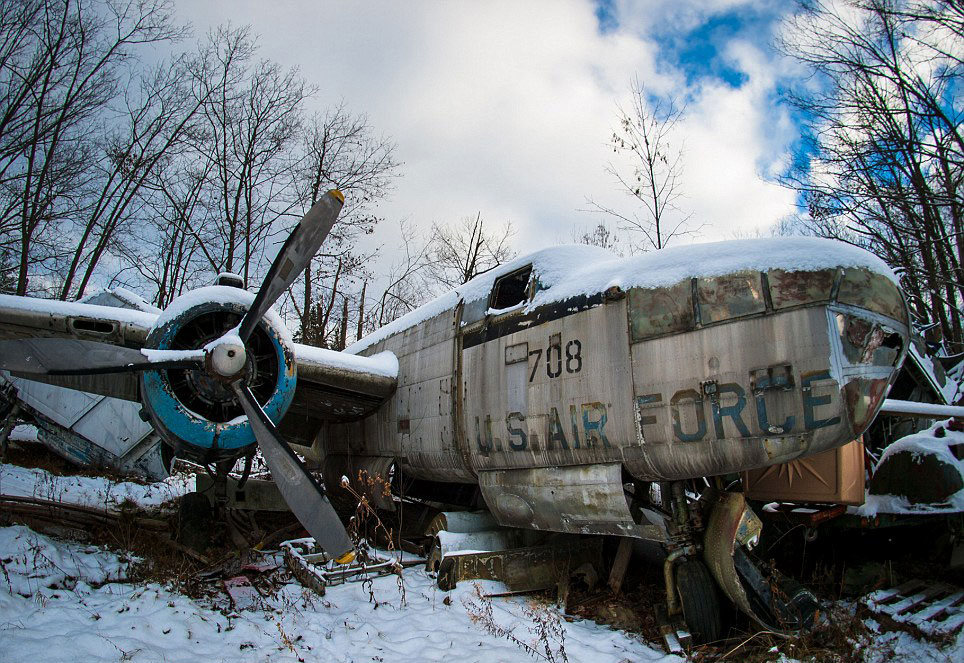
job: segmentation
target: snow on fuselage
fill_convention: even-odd
[[[337,428],[328,437],[328,452],[399,457],[413,476],[441,481],[477,482],[481,473],[518,469],[617,464],[640,479],[673,479],[721,474],[770,465],[839,446],[859,435],[871,422],[906,351],[909,314],[892,272],[874,255],[841,243],[810,238],[780,238],[687,246],[621,259],[599,248],[580,246],[553,247],[507,263],[442,296],[348,348],[355,353],[393,352],[399,360],[398,393],[365,423]]]

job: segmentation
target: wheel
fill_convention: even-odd
[[[211,534],[214,522],[214,511],[208,498],[202,494],[195,491],[184,495],[180,498],[178,508],[177,540],[182,544],[197,551],[202,552],[211,545]]]
[[[716,585],[706,566],[700,560],[690,559],[679,563],[676,567],[676,587],[680,600],[685,621],[695,644],[702,644],[720,639],[722,629],[722,625],[718,595]]]

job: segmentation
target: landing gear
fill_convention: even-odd
[[[769,630],[786,633],[796,633],[812,627],[819,606],[816,597],[808,590],[770,566],[759,562],[749,553],[759,540],[762,523],[747,505],[742,494],[724,492],[715,500],[704,538],[704,558],[713,577],[728,598],[753,620]]]
[[[714,641],[720,638],[722,634],[721,608],[715,582],[704,563],[697,559],[689,559],[676,564],[675,587],[680,603],[684,620],[692,637],[692,642],[698,645]]]
[[[762,533],[762,522],[747,505],[741,493],[723,492],[708,486],[696,500],[694,486],[681,481],[660,483],[657,498],[650,502],[652,511],[657,510],[662,514],[666,527],[664,574],[666,590],[668,627],[678,630],[683,622],[695,645],[721,638],[723,630],[721,609],[726,603],[724,596],[754,621],[770,631],[796,633],[812,627],[819,606],[814,594],[751,554]]]
[[[698,645],[718,640],[722,635],[723,629],[720,602],[716,582],[701,558],[703,526],[702,503],[690,501],[683,482],[660,483],[660,497],[664,507],[668,505],[670,518],[666,520],[669,539],[666,545],[668,553],[664,563],[664,576],[667,598],[667,615],[671,626],[679,635],[680,620],[685,624],[684,632],[688,632],[690,643]]]

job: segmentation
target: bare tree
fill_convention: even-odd
[[[217,268],[219,258],[211,254],[208,245],[214,246],[216,242],[210,240],[210,221],[216,214],[216,202],[211,199],[211,193],[206,186],[212,164],[205,162],[196,163],[189,155],[180,154],[160,167],[146,187],[152,192],[146,198],[143,210],[145,230],[118,243],[119,251],[131,269],[138,274],[141,285],[147,284],[154,288],[153,303],[162,309],[186,290],[201,285]]]
[[[618,256],[623,256],[622,241],[618,234],[605,223],[601,222],[590,228],[581,231],[574,229],[571,234],[571,239],[574,243],[600,247],[611,251]]]
[[[373,212],[374,206],[390,192],[400,165],[395,157],[395,145],[390,139],[376,135],[366,115],[353,115],[343,103],[332,108],[323,115],[313,115],[300,131],[300,154],[297,167],[293,170],[300,209],[306,210],[328,189],[337,188],[346,195],[346,205],[322,250],[305,269],[302,287],[301,305],[294,305],[298,313],[303,341],[330,337],[332,331],[328,328],[339,285],[344,301],[348,301],[346,287],[360,280],[365,284],[366,280],[360,269],[363,262],[355,253],[355,243],[360,235],[371,233],[378,219]],[[364,308],[364,292],[359,297],[359,307]]]
[[[294,69],[285,70],[271,61],[254,62],[256,51],[255,40],[249,28],[222,28],[211,33],[202,51],[195,77],[196,95],[201,101],[202,128],[196,136],[194,148],[199,158],[210,165],[209,185],[218,204],[219,212],[215,226],[218,236],[217,269],[240,273],[246,284],[251,280],[265,242],[276,221],[289,212],[292,204],[285,187],[291,179],[286,174],[293,165],[289,154],[301,123],[301,107],[310,90]]]
[[[618,125],[610,138],[614,153],[628,154],[631,170],[610,163],[605,170],[615,178],[621,191],[634,199],[641,211],[629,214],[621,212],[614,206],[601,204],[593,198],[588,199],[591,211],[603,213],[617,219],[621,229],[643,235],[645,242],[640,249],[662,249],[676,237],[694,234],[700,230],[688,227],[693,214],[683,214],[677,204],[682,197],[682,147],[673,143],[677,127],[685,112],[674,99],[666,100],[648,96],[645,89],[637,79],[631,86],[631,109],[617,108]]]
[[[400,256],[392,265],[386,278],[387,284],[384,288],[376,306],[371,310],[365,331],[372,331],[410,312],[425,302],[429,297],[429,289],[424,286],[424,276],[429,266],[430,253],[433,247],[431,241],[420,241],[410,219],[404,219],[399,224],[402,250]]]
[[[510,248],[509,241],[514,234],[511,222],[507,222],[503,227],[492,232],[486,230],[484,222],[480,212],[475,218],[465,217],[456,225],[450,226],[434,223],[432,227],[433,245],[430,251],[430,264],[428,272],[434,283],[448,289],[458,286],[514,257],[516,252]]]
[[[964,11],[957,3],[903,0],[852,0],[834,4],[814,0],[804,3],[785,28],[782,49],[820,73],[819,84],[799,88],[790,99],[812,119],[810,158],[796,164],[785,180],[804,194],[809,208],[808,227],[812,233],[848,241],[874,251],[896,269],[918,318],[939,322],[945,338],[954,350],[964,349],[964,202],[960,186],[964,172],[964,113],[959,92],[964,65],[961,59]]]
[[[142,194],[157,170],[178,148],[185,133],[191,131],[194,119],[203,99],[194,99],[185,83],[187,69],[183,60],[178,60],[169,65],[163,65],[128,85],[122,97],[123,107],[117,111],[118,118],[108,117],[98,128],[98,136],[92,140],[95,150],[87,169],[94,174],[83,210],[76,220],[77,239],[72,242],[72,256],[63,278],[60,295],[61,299],[69,299],[76,277],[81,277],[73,295],[80,297],[87,287],[100,260],[113,243],[118,230],[141,216],[137,214],[145,205]]]
[[[93,1],[69,0],[24,0],[4,3],[0,9],[0,236],[5,252],[15,251],[18,275],[17,292],[25,295],[32,267],[69,252],[62,245],[62,223],[83,212],[90,199],[77,193],[95,185],[96,174],[88,168],[96,152],[92,139],[103,109],[118,96],[120,76],[126,66],[135,63],[139,46],[176,39],[182,33],[171,24],[171,6],[162,0]]]

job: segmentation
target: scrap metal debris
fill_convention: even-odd
[[[224,588],[230,598],[232,603],[236,610],[253,610],[261,608],[263,604],[261,594],[246,576],[241,575],[225,579],[223,583]]]
[[[347,564],[339,564],[329,557],[327,553],[320,548],[313,537],[284,541],[281,545],[287,567],[300,583],[320,595],[324,595],[326,586],[336,585],[352,580],[362,580],[377,576],[401,573],[402,563],[398,560],[380,555],[367,546],[361,546],[354,560]],[[425,562],[421,559],[414,562],[420,564]]]
[[[925,637],[930,636],[952,635],[958,632],[964,625],[964,590],[944,583],[924,581],[916,579],[907,582],[897,587],[873,592],[864,598],[865,605],[876,615],[916,630]]]

